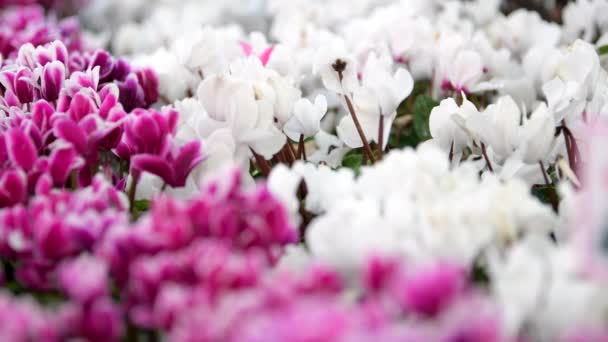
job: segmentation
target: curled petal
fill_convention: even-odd
[[[184,186],[187,178],[190,173],[196,166],[202,162],[204,158],[201,153],[201,146],[199,141],[194,141],[182,147],[174,163],[174,173],[176,177],[175,184],[169,184],[172,186]]]
[[[155,175],[163,179],[166,183],[170,185],[174,184],[174,172],[167,160],[161,157],[156,155],[147,154],[135,155],[137,156],[132,157],[131,162],[131,167],[136,170],[141,171],[147,172]]]

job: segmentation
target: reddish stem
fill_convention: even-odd
[[[383,142],[384,136],[383,138],[384,132],[384,122],[383,117],[384,116],[380,115],[379,123],[378,140],[377,150],[378,152],[378,157],[380,160],[383,159],[383,152],[384,140]]]
[[[364,150],[372,164],[376,162],[371,148],[361,126],[357,116],[353,105],[351,101],[347,95],[344,96],[347,106],[352,118],[358,133],[362,141]]]

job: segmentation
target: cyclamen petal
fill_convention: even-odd
[[[58,61],[54,61],[45,65],[42,78],[42,96],[48,101],[54,101],[58,99],[60,91],[63,86],[64,81],[66,73],[64,64]]]
[[[114,67],[114,61],[111,55],[107,51],[99,50],[94,53],[89,66],[90,68],[99,67],[99,79],[102,83],[109,80]]]
[[[55,184],[62,185],[66,182],[71,172],[83,166],[85,162],[78,155],[76,151],[70,145],[63,148],[57,149],[51,154],[49,168],[50,166],[50,173]]]
[[[72,98],[69,109],[69,114],[72,119],[77,122],[89,114],[96,112],[95,105],[93,101],[84,91],[80,91]]]
[[[139,83],[136,75],[130,74],[124,82],[119,82],[118,86],[120,90],[119,94],[120,93],[119,97],[120,101],[124,107],[125,111],[129,112],[136,108],[141,107],[145,107],[145,94]]]
[[[78,124],[71,120],[63,118],[54,123],[54,133],[57,137],[62,139],[70,143],[83,155],[87,153],[88,147],[87,138],[85,132],[80,128]]]
[[[5,207],[20,203],[25,201],[27,194],[27,180],[26,176],[22,171],[16,170],[12,170],[4,173],[0,178],[0,207]]]
[[[414,271],[412,275],[406,276],[406,280],[402,288],[402,299],[405,307],[413,312],[424,315],[431,316],[436,315],[456,298],[459,292],[464,290],[466,273],[459,267],[439,264],[435,265],[428,269],[423,269],[418,271]]]
[[[271,57],[275,47],[273,45],[265,50],[260,54],[259,58],[263,65],[266,66],[268,63]]]
[[[31,170],[35,163],[38,157],[38,154],[35,146],[31,138],[20,128],[12,128],[5,135],[7,152],[10,159],[14,163],[19,167],[26,171]]]
[[[141,86],[143,90],[145,102],[143,107],[148,107],[155,103],[159,98],[159,81],[157,76],[152,70],[148,68],[144,68],[135,72],[137,76],[138,81]]]
[[[202,162],[204,158],[201,153],[201,146],[200,141],[194,141],[181,147],[179,152],[173,164],[175,178],[171,186],[175,187],[184,186],[187,178],[190,173],[196,166]]]
[[[131,158],[131,165],[132,169],[136,170],[150,173],[158,176],[164,180],[170,186],[174,181],[175,176],[174,171],[169,164],[165,158],[160,156],[148,154],[141,154],[135,156]]]

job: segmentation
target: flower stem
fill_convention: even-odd
[[[494,170],[491,163],[489,158],[488,157],[486,147],[484,143],[481,144],[482,152],[483,156],[486,162],[488,169],[492,172],[494,172]]]
[[[270,173],[271,168],[267,161],[261,156],[254,151],[254,150],[250,148],[250,149],[253,154],[259,169],[265,177],[268,177]]]
[[[357,116],[353,105],[351,101],[347,95],[344,96],[347,106],[352,118],[358,133],[362,141],[364,150],[372,164],[375,163],[375,159],[372,150],[366,137],[361,126]]]
[[[305,151],[305,145],[304,136],[305,135],[301,134],[299,139],[298,146],[297,154],[297,158],[300,159],[304,156],[304,160],[306,160]]]
[[[287,149],[289,153],[290,158],[293,164],[298,158],[297,152],[294,149],[293,145],[288,140],[287,145]]]
[[[379,120],[378,142],[377,147],[378,157],[380,160],[383,159],[384,136],[384,120],[383,115],[380,115]]]
[[[133,169],[132,174],[132,181],[129,188],[127,193],[129,201],[130,206],[129,209],[132,214],[134,212],[135,204],[135,199],[136,189],[138,181],[139,175],[137,171]]]

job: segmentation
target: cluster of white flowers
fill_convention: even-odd
[[[557,218],[551,209],[532,197],[527,186],[519,180],[500,182],[496,176],[487,174],[481,180],[474,164],[467,162],[452,170],[445,155],[435,147],[421,146],[418,151],[406,150],[393,152],[375,166],[363,168],[358,178],[348,169],[333,171],[326,166],[298,163],[291,170],[281,166],[274,169],[269,178],[271,189],[285,199],[292,209],[297,209],[296,191],[302,179],[306,185],[305,209],[317,216],[306,230],[306,238],[311,254],[323,260],[347,268],[356,268],[368,254],[398,254],[410,259],[418,260],[439,259],[457,261],[463,264],[471,264],[490,250],[497,252],[528,234],[546,235],[556,226]]]

